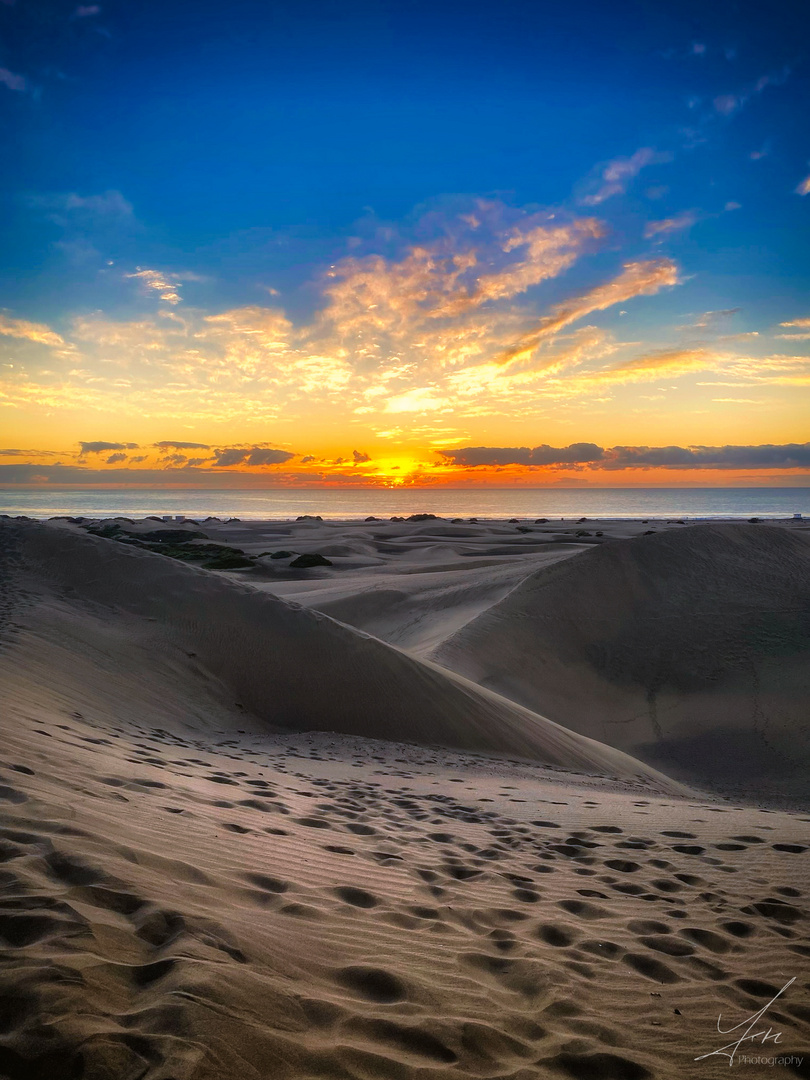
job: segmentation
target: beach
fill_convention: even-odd
[[[205,1080],[248,1078],[663,1078],[712,1076],[748,1055],[775,1059],[746,1075],[806,1075],[810,1037],[807,854],[810,842],[806,705],[810,688],[810,527],[803,521],[682,523],[677,520],[455,520],[421,514],[414,520],[323,521],[315,513],[299,521],[0,519],[4,723],[1,935],[5,943],[0,1072],[9,1076]],[[764,1008],[756,1038],[731,1046]]]

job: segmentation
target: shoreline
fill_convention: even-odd
[[[211,515],[257,520],[288,520],[304,514],[316,514],[333,521],[362,519],[371,515],[387,518],[423,512],[451,519],[476,517],[489,520],[532,519],[539,517],[637,520],[687,517],[691,520],[745,520],[754,516],[785,520],[797,512],[810,516],[810,487],[679,488],[595,488],[415,489],[404,486],[400,488],[358,489],[154,489],[0,489],[0,513],[31,516],[39,520],[66,514],[101,518],[122,515],[135,518],[153,514],[181,514],[194,519]]]
[[[210,522],[225,524],[232,522],[249,523],[255,525],[289,525],[304,520],[317,520],[326,525],[363,525],[373,522],[381,524],[389,522],[406,523],[416,518],[423,520],[434,520],[443,524],[523,525],[564,523],[569,526],[586,522],[593,526],[630,524],[691,525],[707,522],[730,524],[755,521],[771,524],[800,525],[810,526],[810,516],[802,513],[787,515],[769,514],[765,512],[754,516],[720,514],[708,515],[678,515],[677,520],[671,515],[600,515],[592,516],[573,514],[565,516],[547,515],[541,523],[532,515],[478,515],[471,517],[454,516],[416,511],[400,515],[362,515],[331,516],[316,509],[305,514],[264,516],[211,515],[175,513],[169,514],[143,514],[132,517],[123,513],[61,514],[46,516],[0,512],[0,519],[45,522],[83,522],[126,521],[134,524],[154,519],[166,523],[174,521],[200,525]]]

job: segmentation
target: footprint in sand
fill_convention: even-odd
[[[366,999],[385,1004],[400,1001],[407,997],[406,985],[393,974],[383,969],[358,965],[346,967],[337,972],[335,978],[340,985]]]
[[[342,901],[347,904],[355,907],[367,909],[372,908],[377,906],[379,902],[375,896],[365,890],[359,888],[348,886],[333,888],[334,894]]]

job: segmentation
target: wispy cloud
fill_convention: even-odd
[[[810,173],[798,184],[795,190],[796,193],[803,196],[810,194]]]
[[[13,318],[0,314],[0,334],[56,348],[67,348],[67,342],[57,333],[44,324],[36,323],[25,320]]]
[[[62,235],[54,241],[54,246],[76,264],[100,262],[103,257],[102,252],[117,244],[124,237],[130,236],[139,229],[132,205],[119,190],[111,189],[100,193],[82,194],[75,192],[51,192],[26,196],[27,205],[61,230]]]
[[[162,450],[171,449],[179,450],[190,449],[202,449],[207,450],[211,448],[209,444],[204,444],[195,442],[168,440],[164,440],[153,444],[155,447]]]
[[[782,322],[780,326],[788,329],[792,328],[799,332],[784,333],[775,335],[778,339],[795,341],[804,340],[810,340],[810,318],[800,318],[794,320]]]
[[[636,177],[642,169],[651,165],[672,161],[673,155],[669,152],[661,152],[649,147],[642,147],[629,157],[614,159],[602,167],[594,189],[580,198],[581,203],[588,206],[595,206],[614,196],[624,193],[632,179]]]
[[[718,95],[713,100],[713,108],[716,113],[723,116],[730,116],[744,106],[750,99],[759,95],[769,86],[782,86],[790,76],[791,71],[788,66],[777,72],[772,72],[762,76],[753,83],[741,90]]]
[[[176,275],[165,274],[156,270],[139,268],[134,272],[126,274],[125,277],[138,280],[146,290],[151,290],[157,292],[161,299],[171,304],[175,305],[180,303],[180,295],[178,291],[180,283]]]
[[[625,263],[621,275],[581,296],[556,306],[550,315],[543,319],[538,327],[526,334],[511,347],[501,352],[496,362],[505,363],[527,358],[534,352],[544,339],[551,337],[570,324],[596,311],[600,311],[642,295],[650,295],[665,287],[678,284],[678,271],[675,263],[668,259]]]
[[[135,271],[124,275],[125,279],[136,279],[147,293],[156,292],[161,299],[172,305],[178,305],[181,300],[179,290],[184,282],[203,282],[209,280],[204,276],[190,271],[174,272],[166,272],[148,268],[137,267]]]
[[[624,363],[594,374],[593,378],[598,381],[607,383],[622,382],[649,381],[662,377],[675,377],[697,371],[711,369],[722,357],[706,349],[664,349],[636,357]]]
[[[660,240],[673,233],[679,232],[689,228],[696,222],[697,216],[695,212],[690,210],[662,220],[648,222],[644,230],[644,239],[656,238]]]
[[[727,328],[731,319],[741,311],[740,307],[725,309],[717,309],[703,312],[695,317],[693,322],[682,325],[677,329],[689,331],[694,330],[713,333],[721,332]]]
[[[28,84],[26,79],[23,75],[15,73],[4,67],[0,67],[0,83],[6,86],[9,90],[17,92],[24,92],[28,89]]]
[[[74,192],[51,193],[32,195],[27,198],[27,202],[33,209],[44,211],[50,219],[63,227],[85,226],[91,224],[109,224],[115,221],[131,221],[134,217],[133,206],[118,189],[110,189],[100,193],[85,195]]]

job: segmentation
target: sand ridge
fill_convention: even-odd
[[[810,696],[810,532],[758,524],[703,524],[606,545],[533,573],[506,596],[442,642],[430,655],[442,664],[593,737],[618,746],[687,779],[773,793],[809,794],[810,736],[807,707]]]
[[[81,627],[97,622],[96,639],[105,639],[104,623],[119,629],[123,618],[138,621],[140,638],[156,656],[156,670],[164,663],[166,636],[189,677],[199,672],[202,682],[218,681],[248,714],[282,728],[332,731],[517,754],[553,764],[640,779],[663,790],[678,790],[665,776],[620,752],[581,736],[429,662],[422,661],[353,628],[226,577],[118,543],[34,523],[3,523],[0,536],[8,548],[7,565],[19,568],[23,588],[32,594],[42,589],[38,604],[50,614],[37,617],[42,645],[30,651],[35,664],[58,604],[61,614],[61,642],[69,642]],[[154,696],[158,672],[142,658],[139,666],[145,691]],[[70,679],[73,661],[65,655],[63,673],[50,676],[61,683]],[[126,668],[129,645],[123,642],[119,664]],[[81,662],[91,645],[85,637],[76,662]]]

